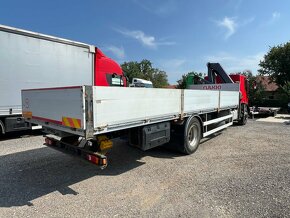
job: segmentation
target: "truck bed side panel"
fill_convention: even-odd
[[[237,108],[239,104],[239,91],[221,91],[220,94],[220,107],[223,108],[236,106]]]
[[[169,116],[179,116],[181,109],[181,90],[167,89],[133,88],[111,87],[93,87],[94,105],[94,128],[105,126],[116,125],[128,122],[147,120]]]
[[[214,111],[221,108],[226,108],[230,107],[233,108],[238,106],[239,102],[239,92],[235,91],[219,91],[197,90],[184,90],[184,112],[187,113],[194,113],[192,112],[198,113],[208,111]]]
[[[83,87],[79,86],[80,87],[75,87],[60,89],[50,89],[28,90],[22,90],[22,109],[24,117],[31,119],[31,122],[54,128],[58,129],[59,126],[68,128],[69,129],[74,128],[80,130],[85,129],[85,107],[83,91]]]

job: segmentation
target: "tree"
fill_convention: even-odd
[[[194,74],[192,75],[197,77],[195,78],[200,78],[202,77],[202,73],[198,73],[193,71],[182,75],[181,79],[177,81],[177,87],[175,88],[182,89],[186,89],[188,76],[191,74]]]
[[[180,80],[177,81],[177,85],[176,88],[181,89],[185,89],[186,87],[186,79],[188,75],[189,74],[183,74]]]
[[[153,83],[153,87],[157,88],[161,88],[166,86],[168,85],[168,81],[166,72],[158,69],[159,68],[153,68],[152,63],[148,60],[145,59],[140,62],[133,61],[129,62],[126,62],[122,64],[121,65],[125,75],[125,77],[126,75],[131,83],[133,78],[138,78],[148,80],[152,82]]]
[[[167,75],[165,71],[162,71],[158,69],[155,69],[153,75],[153,80],[152,78],[153,86],[153,87],[158,88],[162,88],[168,86],[168,80]]]
[[[126,62],[122,64],[121,65],[123,71],[125,75],[126,76],[127,76],[130,82],[131,82],[133,78],[140,78],[142,77],[143,79],[143,76],[140,69],[139,63],[135,61],[130,61],[132,62]]]
[[[288,97],[289,99],[290,97],[290,42],[287,42],[287,43],[272,47],[270,49],[266,55],[264,56],[264,60],[260,61],[259,67],[260,65],[261,69],[259,71],[261,75],[266,75],[270,77],[271,82],[275,82],[285,93]]]

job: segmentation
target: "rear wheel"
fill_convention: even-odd
[[[184,134],[183,147],[182,152],[185,154],[190,154],[194,153],[197,149],[198,148],[201,137],[201,125],[199,121],[196,117],[191,117],[193,118],[189,118],[189,119],[186,123],[184,130]]]

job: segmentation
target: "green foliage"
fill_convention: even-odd
[[[248,78],[252,78],[253,76],[253,74],[251,70],[245,70],[241,73],[239,73],[247,77]]]
[[[131,83],[133,78],[138,78],[148,80],[152,82],[154,88],[160,88],[165,87],[168,85],[168,81],[166,72],[158,69],[159,68],[153,68],[152,63],[148,60],[145,59],[140,62],[132,61],[128,62],[124,62],[121,66],[124,72],[125,76],[127,76]]]
[[[262,75],[266,75],[270,76],[271,81],[275,82],[285,93],[288,97],[289,99],[290,95],[290,42],[281,45],[275,46],[270,48],[269,52],[264,56],[264,60],[260,61],[260,65],[261,69],[259,69],[260,74]]]
[[[177,84],[176,88],[179,89],[185,89],[186,87],[186,81],[188,74],[183,74],[181,79],[177,81]]]
[[[182,75],[181,79],[177,81],[177,88],[180,89],[186,89],[187,87],[187,83],[189,83],[194,84],[198,82],[194,81],[188,81],[190,80],[194,80],[194,78],[200,78],[202,77],[202,73],[198,73],[193,71]]]
[[[167,86],[168,86],[168,82],[167,75],[165,71],[162,71],[158,69],[155,69],[153,75],[152,80],[151,80],[153,84],[153,87],[158,88],[163,88]]]

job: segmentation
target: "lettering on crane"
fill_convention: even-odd
[[[239,91],[239,85],[241,84],[233,83],[228,83],[226,84],[204,84],[192,85],[188,88],[195,90],[207,90],[220,91],[218,90],[225,91]]]
[[[204,88],[202,89],[207,90],[221,90],[221,85],[207,85],[202,87]]]

